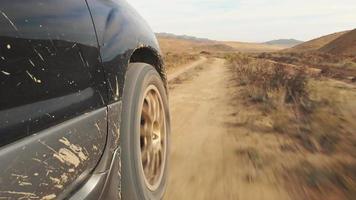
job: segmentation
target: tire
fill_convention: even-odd
[[[152,66],[142,63],[134,63],[129,65],[124,86],[121,131],[122,163],[122,198],[125,200],[157,200],[162,199],[166,188],[167,180],[167,167],[169,151],[170,119],[167,95],[164,85],[161,78],[157,72]],[[160,115],[154,114],[155,117],[147,117],[147,113],[159,113]],[[162,111],[152,112],[153,108],[157,109],[162,108]],[[161,121],[164,116],[164,126],[158,122]],[[150,118],[157,118],[156,122]],[[154,162],[154,170],[151,169]],[[156,178],[153,174],[159,174]],[[156,167],[160,163],[161,167]],[[165,136],[162,135],[165,130]],[[152,136],[146,136],[151,133]],[[161,151],[165,151],[164,155]]]

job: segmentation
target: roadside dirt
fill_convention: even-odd
[[[244,104],[235,99],[239,92],[234,83],[231,71],[223,59],[213,58],[170,82],[170,106],[172,118],[172,127],[169,181],[165,200],[183,200],[192,199],[196,200],[237,199],[243,200],[252,199],[274,200],[278,199],[285,200],[291,199],[281,177],[276,171],[281,171],[284,162],[288,162],[292,159],[282,160],[290,155],[282,151],[280,147],[293,142],[288,139],[269,132],[270,126],[268,121],[261,120],[254,122],[253,128],[244,125],[249,119],[245,117],[252,115],[251,110],[245,109]]]

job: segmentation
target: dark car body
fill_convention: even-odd
[[[120,179],[114,179],[111,174],[120,172],[120,122],[122,98],[126,71],[130,62],[143,62],[154,66],[165,81],[165,73],[158,44],[154,34],[141,17],[124,0],[1,0],[0,5],[0,177],[0,199],[62,199],[66,198],[79,199],[111,199],[120,197]]]

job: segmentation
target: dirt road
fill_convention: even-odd
[[[167,200],[200,200],[235,199],[246,200],[253,199],[274,200],[278,199],[285,200],[290,199],[281,182],[274,175],[273,155],[269,155],[269,149],[278,155],[281,139],[271,134],[261,134],[253,130],[238,126],[236,123],[239,119],[240,113],[244,111],[244,107],[233,99],[237,91],[231,82],[231,73],[225,64],[225,60],[215,58],[209,60],[204,64],[194,69],[170,83],[170,101],[172,120],[171,152],[170,161],[169,183],[165,198]],[[266,163],[270,163],[268,168],[261,168]]]

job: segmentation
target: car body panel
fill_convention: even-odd
[[[84,181],[96,166],[101,157],[106,139],[107,119],[106,121],[107,109],[103,108],[81,116],[41,132],[4,147],[0,151],[0,156],[1,160],[0,165],[0,197],[11,199],[41,199],[45,197],[54,197],[58,199],[62,199],[67,196]]]
[[[70,0],[1,0],[0,5],[0,170],[0,197],[12,199],[40,199],[44,197],[55,197],[60,199],[68,195],[86,180],[91,174],[101,158],[105,148],[107,136],[107,109],[106,105],[107,89],[105,77],[101,62],[99,49],[96,35],[90,12],[85,0],[74,1]]]

